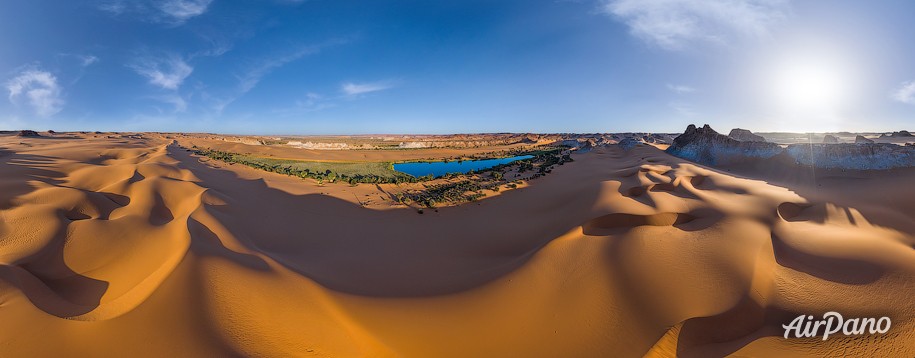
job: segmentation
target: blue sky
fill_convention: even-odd
[[[0,2],[0,80],[6,95],[0,103],[0,129],[162,131],[279,134],[682,131],[688,123],[708,123],[723,131],[735,126],[761,131],[866,130],[879,131],[911,129],[915,119],[915,4],[909,1],[657,0],[447,0],[443,1],[247,0],[10,0]]]

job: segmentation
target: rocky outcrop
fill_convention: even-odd
[[[661,144],[666,144],[668,145],[672,143],[673,139],[672,135],[657,133],[652,133],[642,138],[646,143]]]
[[[40,137],[40,136],[36,131],[30,130],[21,130],[17,135],[20,137]]]
[[[691,124],[682,135],[675,138],[672,145],[666,151],[673,155],[699,163],[711,165],[722,165],[733,164],[750,160],[770,158],[782,153],[783,149],[776,144],[765,142],[742,142],[724,135],[720,134],[707,125],[699,128]]]
[[[558,145],[563,146],[565,146],[571,148],[579,148],[582,144],[579,140],[575,139],[566,139],[559,142]]]
[[[874,141],[865,137],[861,135],[857,135],[855,139],[855,143],[857,144],[861,144],[874,143]]]
[[[413,149],[426,148],[430,146],[426,143],[422,142],[401,142],[398,144],[398,148],[407,149]]]
[[[892,144],[860,142],[856,144],[847,143],[793,144],[783,148],[774,143],[760,142],[741,142],[729,137],[717,133],[707,125],[700,129],[691,124],[684,133],[676,138],[667,152],[673,155],[696,162],[709,165],[726,165],[758,160],[777,160],[783,163],[790,163],[824,169],[875,170],[915,166],[915,146],[908,145],[904,146]]]
[[[750,131],[745,129],[735,128],[730,131],[727,137],[729,137],[739,141],[748,142],[766,142],[766,139],[764,137],[754,134]]]
[[[618,142],[618,145],[623,149],[627,151],[641,144],[646,144],[640,140],[630,137],[626,137],[628,138],[624,138]]]
[[[892,134],[881,134],[880,138],[885,138],[889,137],[893,138],[906,137],[913,137],[913,136],[910,132],[905,130],[901,130],[901,131],[890,133]]]
[[[823,143],[830,144],[840,143],[839,142],[838,137],[832,135],[826,134],[823,140]]]
[[[915,166],[915,147],[881,143],[869,143],[853,144],[847,143],[845,144],[797,144],[789,145],[786,149],[787,154],[795,160],[797,164],[813,166],[819,168],[851,169],[858,170],[886,169]]]

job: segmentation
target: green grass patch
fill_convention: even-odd
[[[243,155],[237,157],[242,161],[249,163],[258,164],[265,166],[271,166],[287,167],[294,170],[301,171],[307,171],[317,173],[325,173],[328,171],[344,176],[371,175],[387,178],[391,178],[407,176],[406,174],[397,172],[393,169],[393,163],[389,162],[331,162],[305,161],[286,159],[279,159],[258,157]]]
[[[195,153],[213,159],[229,163],[235,163],[266,171],[304,178],[309,178],[324,182],[346,182],[354,185],[360,183],[403,183],[430,180],[432,176],[417,178],[394,170],[392,162],[325,162],[267,158],[208,149],[203,150],[197,149]]]

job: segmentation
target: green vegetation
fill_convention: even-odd
[[[481,190],[489,189],[495,185],[489,184],[483,184],[477,181],[466,180],[458,182],[431,185],[420,191],[414,191],[399,195],[397,198],[401,203],[408,204],[414,202],[433,209],[438,203],[461,203],[473,201],[485,196]]]
[[[402,193],[393,194],[396,201],[405,205],[415,203],[424,207],[433,208],[441,204],[453,204],[475,201],[485,196],[483,190],[500,191],[500,185],[505,184],[504,170],[517,166],[519,173],[537,170],[528,179],[538,178],[551,172],[554,165],[562,165],[573,160],[569,154],[563,154],[563,148],[547,148],[542,150],[509,154],[514,155],[533,155],[534,157],[496,166],[476,173],[472,171],[466,174],[449,174],[442,176],[444,180],[459,178],[463,180],[434,184],[423,184],[421,190],[408,190]],[[322,184],[326,182],[344,182],[354,186],[363,183],[381,184],[386,183],[414,183],[430,181],[435,179],[430,175],[417,178],[394,170],[392,162],[322,162],[267,158],[194,147],[193,151],[199,155],[229,163],[235,163],[266,171],[316,180]],[[516,180],[506,184],[507,188],[517,188]],[[484,173],[488,175],[474,175]]]
[[[236,163],[263,170],[276,173],[318,180],[320,182],[334,182],[339,181],[352,184],[365,183],[400,183],[415,182],[432,179],[428,177],[417,178],[407,174],[394,171],[392,162],[320,162],[265,158],[208,149],[204,150],[197,149],[194,153],[218,160],[229,163]]]

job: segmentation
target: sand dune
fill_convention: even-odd
[[[410,209],[371,210],[358,204],[359,196],[377,194],[375,186],[329,188],[291,177],[203,161],[163,136],[149,135],[147,139],[94,138],[70,139],[0,137],[0,347],[3,356],[389,356],[424,357],[511,356],[525,357],[632,356],[915,356],[915,199],[911,186],[915,170],[894,170],[872,175],[833,173],[815,180],[801,174],[741,167],[712,169],[675,158],[651,146],[596,148],[521,190],[512,190],[482,201],[418,215]],[[781,326],[800,314],[820,315],[829,310],[856,317],[890,316],[893,330],[883,336],[783,339]]]

